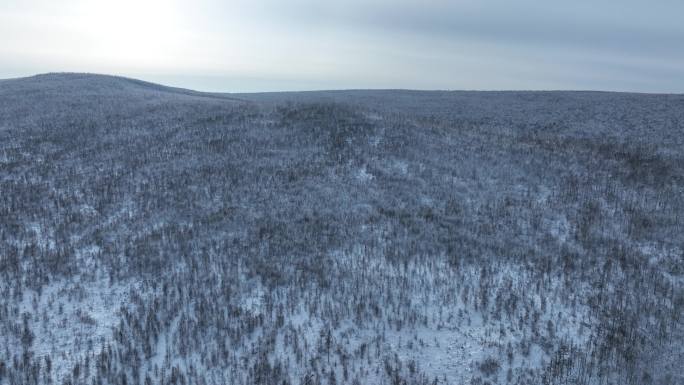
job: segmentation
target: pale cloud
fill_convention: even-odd
[[[180,86],[218,91],[330,88],[506,89],[600,89],[684,93],[684,27],[679,19],[684,12],[684,3],[668,0],[648,3],[634,0],[575,1],[435,0],[258,1],[180,0],[63,0],[4,0],[0,5],[0,77],[20,76],[49,71],[76,71],[114,73],[162,81]]]

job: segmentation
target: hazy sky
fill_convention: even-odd
[[[63,71],[119,74],[193,89],[217,91],[253,91],[358,88],[470,89],[588,89],[684,93],[684,0],[451,0],[224,0],[0,0],[0,78],[24,76],[38,73]]]

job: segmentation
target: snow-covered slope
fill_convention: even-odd
[[[583,92],[421,92],[400,90],[254,94],[206,94],[107,75],[50,74],[0,81],[0,384],[397,384],[682,383],[684,280],[684,193],[684,96],[650,95]]]

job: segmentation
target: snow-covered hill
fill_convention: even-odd
[[[208,94],[111,76],[76,74],[50,74],[0,81],[0,384],[528,384],[683,383],[684,237],[681,224],[684,219],[684,96],[582,92],[425,92],[398,90],[252,94]]]

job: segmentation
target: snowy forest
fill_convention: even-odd
[[[684,95],[577,92],[330,91],[248,94],[203,93],[109,75],[49,74],[0,81],[0,384],[111,385],[305,385],[684,384]]]

